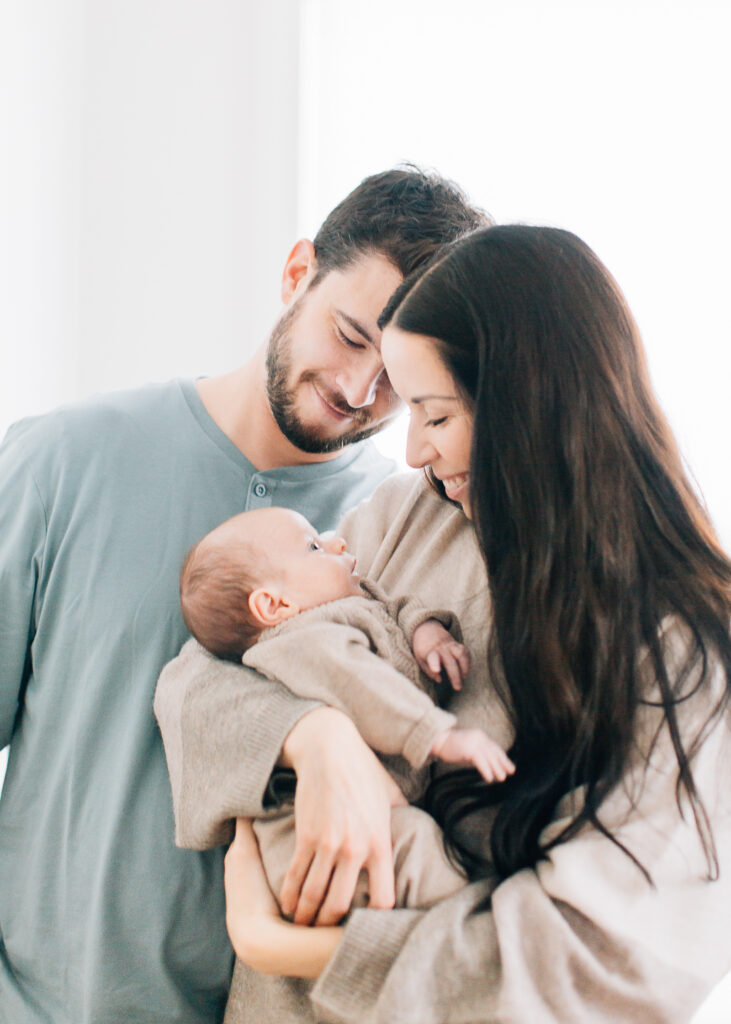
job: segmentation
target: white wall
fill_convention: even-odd
[[[2,343],[0,386],[0,430],[17,417],[84,394],[184,374],[209,374],[237,366],[268,331],[278,309],[278,279],[294,235],[296,215],[298,32],[298,0],[266,4],[243,0],[63,0],[4,0],[0,24],[0,68],[5,81],[0,172],[0,336]]]
[[[406,158],[431,166],[459,182],[498,219],[551,223],[574,230],[593,246],[623,287],[643,332],[655,385],[727,547],[731,549],[731,475],[728,471],[728,388],[731,377],[731,310],[729,306],[731,211],[731,148],[728,142],[728,99],[731,94],[731,5],[715,0],[573,0],[368,0],[303,0],[300,233],[311,231],[335,200],[365,174]]]

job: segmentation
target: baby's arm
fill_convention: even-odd
[[[454,690],[460,690],[470,667],[470,655],[468,650],[461,642],[461,628],[457,617],[451,610],[427,608],[413,596],[390,597],[378,584],[371,580],[363,580],[362,585],[372,596],[381,602],[406,636],[418,666],[425,675],[437,684],[448,679]]]
[[[307,699],[323,702],[344,712],[355,724],[366,743],[378,753],[401,755],[417,770],[425,765],[435,738],[456,724],[455,716],[439,708],[425,692],[370,648],[370,641],[362,629],[340,622],[329,622],[319,618],[309,621],[299,618],[292,621],[292,627],[270,637],[264,637],[244,654],[244,664],[283,684],[292,692]]]

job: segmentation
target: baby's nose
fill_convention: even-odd
[[[345,551],[346,547],[346,543],[342,538],[338,537],[333,537],[329,542],[330,550],[337,554],[341,554]]]

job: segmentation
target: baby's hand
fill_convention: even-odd
[[[471,763],[488,783],[501,782],[515,772],[515,766],[501,747],[480,729],[471,729],[451,728],[437,735],[429,753],[449,763]]]
[[[443,682],[445,672],[454,690],[460,690],[470,666],[470,654],[466,647],[460,643],[435,619],[427,619],[414,629],[412,641],[413,653],[420,668],[427,676],[436,682]]]

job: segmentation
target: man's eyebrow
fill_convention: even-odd
[[[366,328],[358,321],[341,310],[337,309],[335,311],[338,317],[339,317],[348,323],[351,328],[361,335],[368,344],[375,345],[374,339],[371,336]]]

